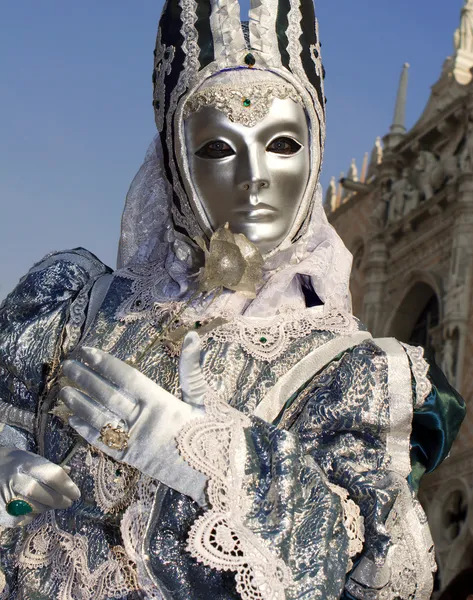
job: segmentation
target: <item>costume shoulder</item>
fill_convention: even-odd
[[[28,404],[28,400],[15,392],[20,386],[33,393],[39,393],[46,373],[62,355],[70,351],[79,338],[85,319],[89,296],[94,283],[101,276],[112,271],[90,252],[81,248],[49,254],[31,268],[0,306],[0,359],[1,401]],[[5,382],[14,377],[15,384]],[[21,406],[21,408],[33,408],[30,406]]]
[[[410,483],[414,489],[418,489],[421,477],[437,468],[448,455],[459,430],[466,413],[466,406],[464,400],[454,387],[450,384],[443,372],[436,363],[434,355],[431,351],[405,345],[408,353],[413,376],[414,405],[411,442],[411,456],[412,470],[410,478]]]
[[[374,340],[386,352],[388,367],[388,386],[391,406],[392,424],[402,425],[403,420],[406,421],[411,411],[410,446],[410,456],[411,472],[408,479],[412,487],[417,491],[423,474],[432,472],[448,455],[458,433],[466,412],[465,403],[459,393],[452,386],[436,363],[434,355],[430,350],[400,342],[392,338]],[[404,400],[410,396],[412,406],[408,406]]]

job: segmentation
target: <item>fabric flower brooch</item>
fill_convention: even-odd
[[[210,240],[209,248],[207,248],[204,239],[200,237],[195,238],[196,243],[205,253],[205,266],[201,268],[198,275],[199,287],[199,292],[210,292],[218,290],[227,289],[241,293],[248,298],[256,298],[256,289],[262,278],[263,257],[256,245],[251,242],[242,234],[234,234],[230,231],[228,222],[215,231]]]

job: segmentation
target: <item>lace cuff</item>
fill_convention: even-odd
[[[364,520],[359,508],[354,501],[350,499],[347,490],[335,484],[329,484],[329,488],[340,497],[343,514],[343,522],[348,538],[348,553],[349,559],[346,572],[349,573],[353,567],[353,562],[351,559],[363,551],[364,539]]]
[[[190,422],[180,433],[177,440],[180,453],[191,466],[209,477],[207,492],[211,509],[198,519],[191,528],[187,549],[196,560],[220,571],[236,571],[237,590],[243,600],[286,600],[285,589],[291,585],[291,573],[285,562],[245,525],[245,517],[250,509],[249,502],[243,491],[243,483],[246,457],[247,453],[244,428],[252,425],[249,418],[231,407],[214,395],[210,394],[206,401],[206,418]]]
[[[405,351],[409,359],[416,386],[416,395],[414,403],[414,408],[419,409],[425,402],[432,389],[432,385],[427,375],[429,369],[429,365],[424,357],[424,348],[417,346],[413,346],[400,342]]]

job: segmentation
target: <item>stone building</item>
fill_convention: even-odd
[[[334,178],[327,191],[325,204],[329,219],[353,254],[352,292],[354,311],[376,337],[394,336],[403,341],[422,345],[435,351],[436,360],[471,407],[449,458],[435,473],[424,478],[421,490],[421,500],[426,510],[436,547],[439,570],[437,586],[442,588],[459,572],[473,564],[473,162],[473,0],[467,0],[461,12],[461,23],[455,34],[454,54],[445,61],[439,80],[433,85],[431,96],[421,117],[409,132],[404,128],[409,64],[403,66],[393,123],[388,134],[377,140],[370,157],[366,154],[360,176],[353,162],[347,177],[338,186]]]

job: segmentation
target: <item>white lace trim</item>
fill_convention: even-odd
[[[315,308],[283,313],[267,318],[249,318],[242,316],[236,316],[229,322],[207,333],[203,338],[204,344],[208,337],[223,343],[232,342],[239,343],[248,354],[254,358],[270,362],[277,360],[288,348],[291,343],[309,335],[316,330],[330,331],[341,334],[348,334],[358,330],[357,322],[353,316],[336,309],[325,312],[324,307],[315,307]]]
[[[69,352],[76,346],[80,336],[82,327],[84,324],[86,319],[86,315],[89,303],[89,294],[97,278],[92,278],[86,286],[84,286],[70,306],[69,318],[65,327],[65,338],[63,346],[65,353]]]
[[[204,107],[211,106],[224,113],[229,120],[251,128],[266,117],[275,98],[283,100],[288,98],[303,106],[302,100],[294,87],[281,81],[275,82],[273,78],[266,81],[257,79],[258,83],[252,85],[247,84],[225,84],[204,86],[199,90],[190,96],[184,108],[183,118],[187,119],[190,114],[198,112]],[[244,99],[249,100],[249,105],[243,103]]]
[[[136,565],[137,579],[139,583],[139,588],[146,600],[164,600],[164,597],[149,576],[145,561],[145,556],[142,550],[148,527],[154,501],[157,492],[158,482],[145,476],[141,476],[137,490],[135,502],[127,509],[122,518],[120,526],[124,546],[127,554]]]
[[[291,573],[284,561],[275,555],[243,522],[248,510],[247,499],[242,492],[246,450],[244,430],[250,423],[249,418],[230,407],[210,392],[206,400],[206,418],[193,421],[181,431],[178,437],[178,447],[183,457],[191,466],[209,477],[207,492],[211,508],[195,522],[190,531],[187,549],[196,560],[220,571],[235,570],[236,587],[243,600],[286,600],[285,589],[291,585]]]
[[[221,343],[238,343],[252,358],[269,362],[279,359],[293,342],[309,335],[317,330],[333,332],[342,335],[347,335],[359,330],[358,322],[352,314],[338,309],[328,309],[323,306],[309,308],[301,307],[299,303],[285,305],[275,315],[267,317],[248,317],[239,313],[242,307],[235,294],[226,305],[215,303],[215,310],[203,311],[189,305],[179,317],[179,322],[172,326],[169,331],[182,327],[192,330],[197,322],[202,328],[200,332],[203,345],[211,338]],[[148,318],[155,323],[171,323],[174,315],[182,311],[182,303],[176,302],[163,303],[147,309]],[[125,313],[121,316],[125,320],[130,321],[141,318],[140,313]],[[214,321],[218,326],[211,328]]]
[[[416,384],[416,396],[414,404],[414,408],[419,408],[423,406],[432,389],[432,385],[427,375],[429,370],[429,365],[424,357],[424,348],[419,346],[412,346],[401,342],[401,344],[405,350],[411,363],[412,371]]]
[[[139,471],[123,463],[118,462],[99,451],[88,447],[85,459],[85,463],[89,468],[94,481],[94,495],[97,505],[101,508],[104,513],[117,513],[127,507],[132,500],[136,491],[136,485],[139,479],[140,475]]]
[[[356,505],[354,501],[350,499],[347,490],[337,485],[329,483],[329,488],[340,497],[343,514],[343,523],[348,536],[349,543],[348,550],[349,559],[346,572],[350,572],[353,567],[353,563],[351,559],[358,554],[362,552],[364,543],[364,519],[360,512],[360,508]]]
[[[7,598],[6,594],[8,593],[8,587],[6,583],[6,579],[4,573],[0,569],[0,599]]]
[[[49,582],[52,587],[58,585],[59,592],[55,600],[93,600],[104,597],[122,597],[134,591],[139,590],[134,563],[128,558],[123,547],[117,546],[112,548],[107,559],[92,572],[88,565],[88,541],[85,536],[78,534],[73,535],[59,529],[56,524],[53,512],[49,511],[35,520],[28,528],[29,534],[26,539],[19,557],[19,562],[23,577],[34,585],[38,570],[48,567]]]

